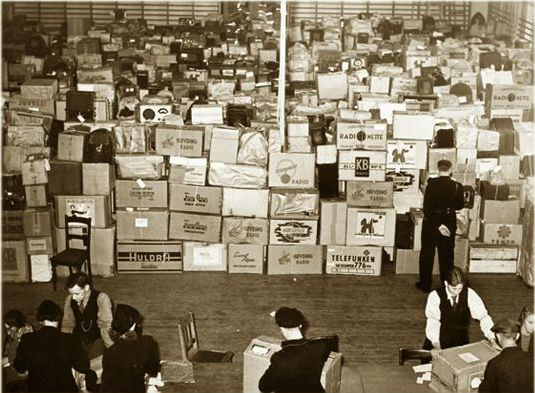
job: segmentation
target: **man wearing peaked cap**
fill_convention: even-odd
[[[516,344],[519,334],[520,328],[518,323],[509,319],[501,319],[495,323],[491,331],[495,332],[498,341],[503,351],[497,356],[489,361],[485,370],[484,379],[479,387],[479,393],[524,393],[533,392],[534,386],[534,363],[533,356],[521,350]]]
[[[271,357],[269,367],[259,381],[259,390],[263,392],[283,392],[287,393],[294,392],[325,392],[320,380],[323,367],[330,353],[327,343],[321,340],[309,340],[305,339],[301,330],[305,322],[305,318],[301,312],[294,308],[282,307],[275,314],[275,321],[285,339],[282,343],[282,349]]]

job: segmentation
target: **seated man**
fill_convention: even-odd
[[[494,325],[492,329],[495,333],[499,344],[502,348],[502,352],[497,356],[489,361],[486,367],[484,375],[484,379],[479,387],[479,393],[504,393],[508,392],[523,393],[533,392],[534,386],[534,363],[533,356],[519,348],[516,343],[518,339],[520,330],[519,324],[509,319],[501,319]]]
[[[27,383],[27,392],[78,392],[78,388],[73,375],[72,368],[85,375],[87,387],[90,391],[96,381],[96,375],[90,368],[89,360],[80,343],[73,335],[59,332],[57,328],[62,312],[61,308],[53,301],[45,300],[39,306],[37,310],[37,320],[42,324],[42,328],[35,332],[23,335],[18,346],[14,362],[15,369],[20,373],[28,372]]]
[[[91,288],[88,277],[85,273],[74,273],[68,279],[67,287],[69,294],[65,300],[64,315],[61,328],[62,332],[71,333],[80,340],[90,359],[92,359],[102,355],[105,347],[107,348],[114,344],[110,336],[110,331],[113,317],[112,304],[108,295],[97,291]]]
[[[323,340],[306,340],[301,331],[304,321],[303,313],[293,308],[282,307],[275,313],[275,319],[286,341],[282,341],[282,349],[274,354],[270,360],[271,364],[259,381],[259,390],[263,392],[325,392],[320,380],[323,367],[330,353],[329,345]]]
[[[423,349],[434,351],[467,344],[469,343],[468,331],[471,317],[479,321],[482,332],[492,344],[496,346],[495,337],[491,330],[493,322],[485,307],[483,302],[477,293],[466,285],[466,279],[463,271],[458,267],[454,266],[449,272],[442,288],[432,291],[428,296],[425,312],[427,319],[425,332],[426,338]]]

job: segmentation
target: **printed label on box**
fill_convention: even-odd
[[[358,231],[357,231],[356,235],[364,238],[368,237],[375,238],[383,238],[385,234],[386,219],[386,215],[384,212],[366,211],[358,211],[357,214],[357,219],[356,219]]]
[[[136,218],[135,221],[135,227],[144,228],[148,227],[148,219],[146,218]]]
[[[95,206],[95,201],[90,199],[65,198],[65,213],[69,216],[73,216],[75,215],[79,217],[90,218],[94,218]]]

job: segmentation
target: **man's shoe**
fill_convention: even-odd
[[[421,291],[425,293],[427,293],[431,292],[431,289],[423,286],[420,281],[419,283],[419,281],[415,283],[415,287],[419,289]]]

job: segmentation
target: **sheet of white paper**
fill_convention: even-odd
[[[415,373],[422,373],[431,372],[432,368],[432,364],[430,363],[426,364],[418,365],[412,367]]]
[[[459,354],[458,356],[466,362],[469,363],[471,363],[479,361],[479,357],[478,359],[476,356],[469,352],[467,352],[465,353]]]
[[[431,372],[427,372],[422,375],[423,382],[424,381],[431,381]]]

